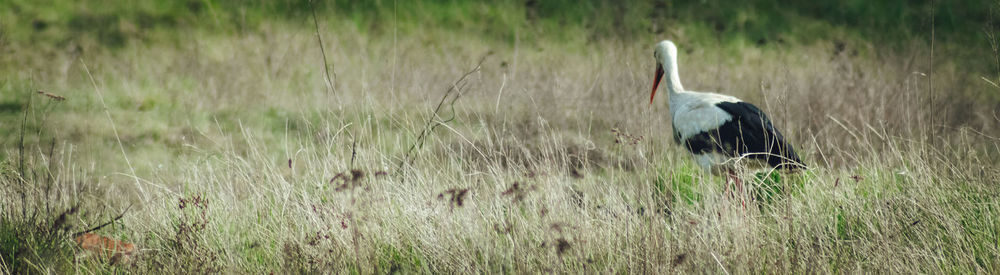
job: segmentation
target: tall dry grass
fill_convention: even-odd
[[[89,79],[70,52],[44,62],[69,66],[37,66],[29,86],[62,92],[67,102],[51,112],[43,129],[63,153],[56,157],[66,167],[53,172],[67,205],[75,201],[111,206],[138,205],[106,233],[135,243],[141,250],[130,265],[109,267],[62,254],[63,265],[46,265],[40,255],[25,269],[94,273],[117,267],[136,272],[173,270],[177,272],[395,272],[609,272],[774,273],[878,271],[895,273],[998,272],[1000,226],[996,197],[1000,158],[994,106],[978,97],[995,91],[974,80],[979,76],[942,57],[932,68],[919,42],[904,53],[884,54],[877,45],[821,43],[761,49],[753,47],[694,48],[679,34],[681,78],[688,89],[720,92],[744,98],[765,109],[811,165],[809,172],[777,178],[748,171],[741,173],[754,188],[726,196],[724,180],[698,170],[681,147],[672,144],[666,101],[646,104],[653,68],[649,41],[572,44],[542,40],[496,46],[457,33],[429,30],[422,36],[365,34],[349,27],[325,32],[337,95],[325,89],[321,57],[312,32],[274,24],[257,33],[230,37],[195,32],[189,44],[126,47],[119,53],[83,54],[107,100],[111,119],[121,131],[122,150],[135,164],[135,173],[127,169]],[[453,82],[487,52],[492,52],[455,102],[435,114],[431,109]],[[4,212],[26,206],[10,195],[23,175],[4,169]],[[412,164],[398,165],[428,121],[442,123],[415,152]],[[37,147],[27,152],[38,164],[49,159]],[[36,195],[28,205],[53,199]],[[81,218],[82,227],[94,222]]]

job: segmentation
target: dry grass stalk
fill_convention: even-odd
[[[57,95],[43,91],[39,90],[38,89],[37,93],[47,97],[53,100],[57,101],[61,101],[66,100],[66,98],[62,96]]]

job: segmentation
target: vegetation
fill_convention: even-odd
[[[353,273],[702,272],[775,273],[879,271],[897,273],[1000,273],[1000,96],[996,2],[870,1],[805,2],[754,0],[735,4],[722,1],[243,1],[9,1],[0,2],[0,270],[13,273],[89,273],[171,271],[181,273]],[[749,187],[739,190],[697,167],[683,149],[672,143],[665,99],[647,104],[654,68],[650,47],[663,38],[676,41],[680,49],[680,71],[686,88],[736,95],[765,109],[812,167],[791,176],[751,170],[739,173]],[[72,237],[95,228],[94,233],[135,244],[139,251],[127,262],[86,256]]]

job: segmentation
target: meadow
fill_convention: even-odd
[[[993,18],[996,3],[868,2],[797,4],[759,0],[730,6],[720,1],[539,1],[460,2],[444,1],[279,1],[255,3],[232,1],[53,1],[47,4],[15,0],[0,3],[0,268],[5,273],[705,273],[1000,273],[1000,88],[999,21]],[[648,103],[654,69],[653,44],[666,38],[678,43],[681,80],[688,89],[735,95],[764,109],[810,167],[795,175],[748,169],[739,173],[750,187],[728,195],[725,178],[702,171],[683,148],[673,143],[666,94]],[[89,231],[135,244],[139,250],[125,262],[83,252],[72,237]]]

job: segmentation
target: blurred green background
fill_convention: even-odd
[[[278,20],[308,26],[313,5],[324,21],[355,24],[359,30],[375,33],[397,31],[402,34],[433,28],[480,34],[485,39],[510,42],[516,37],[544,37],[569,41],[602,39],[647,40],[670,33],[673,25],[696,26],[715,39],[714,43],[744,41],[763,46],[783,42],[812,42],[817,40],[858,38],[885,44],[916,39],[930,41],[932,34],[937,43],[988,48],[985,30],[996,27],[1000,22],[995,14],[998,3],[986,0],[951,1],[856,0],[838,1],[790,1],[768,0],[732,1],[707,0],[691,1],[604,1],[594,0],[572,1],[559,0],[547,1],[530,0],[504,1],[323,1],[289,0],[267,1],[148,1],[55,1],[5,0],[0,4],[0,21],[4,45],[58,46],[83,37],[95,37],[99,45],[111,48],[120,47],[133,40],[144,41],[161,38],[161,32],[175,30],[201,30],[215,32],[252,32],[261,24]]]

